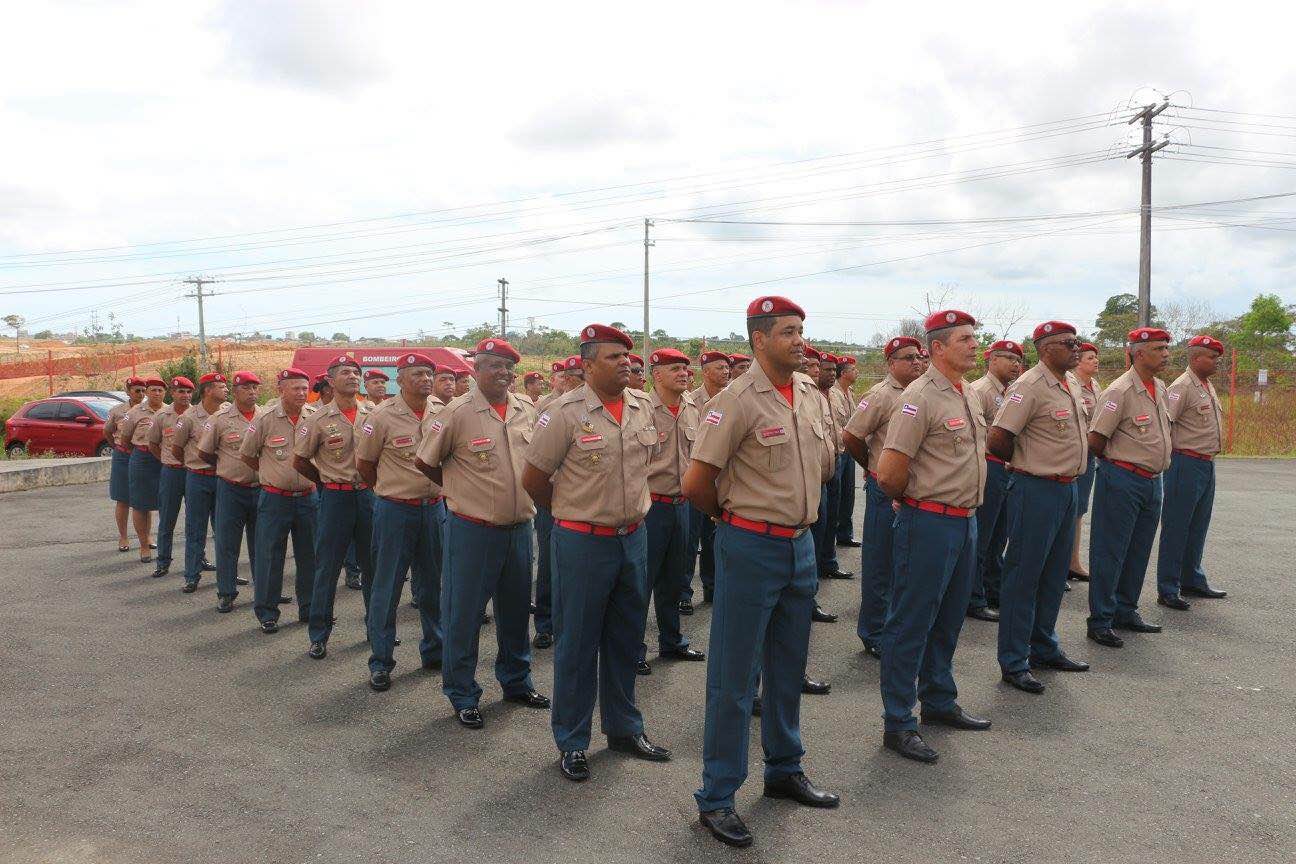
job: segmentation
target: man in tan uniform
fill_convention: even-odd
[[[495,672],[506,700],[539,709],[550,708],[550,699],[536,692],[532,682],[528,630],[531,566],[530,521],[536,510],[521,485],[525,453],[531,438],[536,414],[530,400],[509,391],[520,356],[506,340],[488,337],[477,344],[474,355],[475,390],[451,402],[428,426],[417,453],[416,466],[445,492],[447,511],[441,609],[444,632],[443,690],[462,725],[475,729],[485,725],[478,705],[483,691],[475,679],[482,616],[487,600],[491,598],[497,618]]]
[[[751,356],[741,353],[733,353],[728,355],[730,367],[730,381],[734,380],[738,377],[747,372],[751,367],[753,362]]]
[[[711,602],[713,593],[715,568],[714,551],[715,524],[695,508],[690,507],[690,533],[688,549],[688,577],[682,590],[679,605],[682,614],[691,614],[693,610],[692,600],[694,593],[692,586],[693,574],[697,572],[703,588],[703,602]],[[689,391],[691,400],[701,412],[707,402],[725,388],[731,380],[731,369],[728,354],[715,350],[702,353],[699,359],[701,370],[701,384],[695,389]]]
[[[653,744],[645,735],[642,715],[635,703],[636,661],[647,615],[647,544],[642,522],[651,504],[646,467],[659,442],[649,402],[628,390],[631,338],[615,328],[592,323],[581,330],[581,354],[586,384],[564,395],[538,417],[522,485],[538,505],[550,508],[555,521],[551,541],[555,633],[553,729],[563,775],[574,782],[589,779],[587,751],[596,695],[609,748],[651,761],[668,761],[671,751]]]
[[[537,371],[532,371],[525,374],[523,384],[525,397],[534,405],[538,404],[543,395],[544,379],[543,374]]]
[[[1164,480],[1165,487],[1157,568],[1158,604],[1185,612],[1189,607],[1180,592],[1203,598],[1223,598],[1227,592],[1211,588],[1202,567],[1202,558],[1213,507],[1215,487],[1214,458],[1222,449],[1222,415],[1219,401],[1210,379],[1215,372],[1224,349],[1223,343],[1208,335],[1197,335],[1188,342],[1188,369],[1169,386],[1167,394],[1173,453]]]
[[[1078,507],[1072,556],[1067,579],[1083,582],[1089,582],[1089,572],[1080,559],[1083,518],[1088,511],[1098,462],[1096,456],[1090,451],[1086,473],[1077,480]],[[1077,383],[1077,389],[1084,412],[1086,429],[1091,422],[1097,407],[1097,399],[1102,388],[1095,376],[1099,367],[1098,348],[1091,343],[1083,342],[1080,346],[1080,361],[1073,373]]]
[[[363,372],[363,383],[367,401],[372,407],[376,407],[388,398],[387,387],[389,378],[381,369],[370,369]]]
[[[157,564],[152,577],[157,578],[167,575],[173,557],[172,553],[175,527],[184,497],[186,472],[182,460],[182,455],[178,456],[171,444],[175,434],[176,423],[189,410],[194,389],[192,381],[184,376],[175,376],[170,383],[173,402],[158,411],[149,430],[148,439],[150,452],[162,463],[159,484],[159,522],[157,536]]]
[[[836,387],[838,365],[842,362],[836,355],[820,351],[820,369],[817,381],[819,391],[825,400],[825,412],[834,472],[825,485],[824,493],[821,497],[821,512],[814,529],[820,579],[852,579],[854,574],[841,569],[836,553],[835,533],[841,491],[840,486],[839,457],[845,453],[841,433],[849,417],[850,407],[840,389]]]
[[[295,586],[299,622],[309,622],[315,570],[315,543],[318,502],[315,483],[294,468],[293,450],[299,431],[304,431],[303,410],[309,390],[309,376],[300,369],[288,368],[278,374],[278,405],[271,410],[262,411],[249,425],[240,446],[240,457],[258,476],[261,488],[257,509],[254,579],[254,610],[262,632],[268,634],[277,632],[287,543],[291,535],[295,561]]]
[[[645,364],[643,358],[636,354],[631,353],[629,356],[631,364],[630,373],[630,379],[627,385],[627,388],[643,392],[646,380],[645,371]]]
[[[876,472],[891,419],[899,408],[904,389],[920,375],[919,341],[912,337],[898,336],[889,340],[884,348],[888,371],[886,378],[868,390],[858,404],[843,433],[844,446],[853,458],[866,472],[866,507],[861,554],[861,603],[856,630],[866,653],[875,658],[881,658],[880,639],[890,597],[893,578],[892,551],[892,528],[895,517],[891,499],[879,486]]]
[[[1107,647],[1121,648],[1123,640],[1113,632],[1113,627],[1141,633],[1158,633],[1162,627],[1146,622],[1136,610],[1163,501],[1162,473],[1171,463],[1171,434],[1164,383],[1155,375],[1168,364],[1170,333],[1158,328],[1138,328],[1130,332],[1128,350],[1133,365],[1103,391],[1089,431],[1089,448],[1102,459],[1095,482],[1094,497],[1095,517],[1091,528],[1088,638]]]
[[[988,434],[988,450],[1012,466],[1007,506],[1009,544],[1001,588],[998,656],[1003,680],[1023,692],[1040,693],[1045,687],[1030,671],[1036,667],[1072,672],[1086,671],[1089,664],[1069,659],[1059,645],[1056,622],[1066,585],[1076,507],[1076,479],[1084,474],[1088,460],[1083,405],[1068,373],[1079,361],[1079,345],[1073,325],[1051,320],[1038,325],[1031,336],[1041,362],[1018,378],[1009,388]]]
[[[173,453],[186,469],[184,500],[185,504],[185,560],[183,593],[194,593],[202,573],[216,570],[205,558],[208,524],[214,525],[217,480],[214,469],[201,457],[198,446],[202,432],[211,415],[224,405],[227,392],[226,378],[220,373],[207,373],[199,378],[197,393],[198,398],[184,414],[177,417],[169,445]]]
[[[752,368],[707,404],[682,489],[696,508],[716,522],[717,568],[707,677],[702,786],[695,794],[701,822],[720,842],[739,847],[752,844],[752,836],[734,809],[734,796],[747,777],[750,726],[757,668],[763,680],[762,743],[765,755],[765,795],[817,807],[837,807],[839,796],[816,788],[803,773],[799,710],[817,582],[814,542],[808,531],[818,516],[823,485],[832,472],[823,403],[814,381],[798,373],[806,347],[802,334],[805,311],[786,297],[759,297],[747,308],[747,328],[755,359]]]
[[[942,310],[927,317],[924,327],[932,365],[903,391],[900,407],[893,416],[876,473],[883,491],[898,502],[893,541],[894,583],[891,603],[883,632],[880,676],[885,725],[884,746],[917,761],[934,762],[938,755],[920,737],[912,710],[915,701],[921,701],[923,722],[974,730],[988,729],[991,722],[968,715],[958,704],[952,664],[971,589],[977,544],[976,508],[981,504],[986,475],[984,414],[962,379],[975,364],[978,345],[973,316],[957,310]]]
[[[259,482],[256,472],[243,461],[240,454],[243,437],[257,413],[257,396],[261,381],[250,371],[236,371],[232,377],[233,402],[225,404],[206,421],[199,439],[198,447],[200,459],[215,467],[217,477],[215,531],[218,603],[217,612],[229,613],[238,594],[237,585],[247,585],[247,580],[237,576],[240,549],[245,534],[252,571],[256,571],[256,507],[259,494]]]

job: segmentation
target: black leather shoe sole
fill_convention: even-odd
[[[1147,634],[1153,634],[1162,632],[1162,628],[1160,625],[1150,624],[1146,622],[1129,622],[1127,623],[1114,623],[1112,628],[1133,632]]]
[[[322,643],[313,643],[309,649],[308,648],[307,656],[313,659],[323,659],[327,654],[326,646]]]
[[[378,676],[372,674],[369,680],[370,688],[378,692],[382,692],[388,690],[391,685],[391,681],[389,675]]]
[[[679,649],[673,651],[661,652],[658,657],[666,659],[690,662],[697,662],[706,660],[706,655],[702,652],[696,649],[689,648]]]
[[[551,634],[544,633],[546,634],[537,634],[532,643],[534,648],[541,649],[552,647],[553,643],[553,638]]]
[[[271,622],[262,622],[260,626],[261,633],[270,634],[277,633],[279,629],[277,622]]]
[[[1033,695],[1037,695],[1043,693],[1045,689],[1045,685],[1027,673],[1010,674],[1006,673],[1001,676],[1003,682],[1008,684],[1014,688]]]
[[[872,658],[880,660],[882,655],[881,649],[879,647],[872,645],[865,645],[863,648],[863,652]]]
[[[1067,577],[1068,580],[1080,582],[1090,582],[1090,575],[1079,573],[1075,571],[1069,571]]]
[[[1110,631],[1088,631],[1087,638],[1101,645],[1113,648],[1119,648],[1123,647],[1123,640]]]
[[[711,813],[701,813],[699,817],[699,823],[710,832],[712,836],[726,845],[737,848],[746,848],[752,845],[753,837],[741,823],[733,826],[724,825],[722,821],[724,817]]]
[[[802,693],[808,695],[828,695],[831,691],[831,683],[817,681],[810,679],[803,679],[801,690]]]
[[[1068,658],[1062,658],[1046,661],[1040,661],[1030,660],[1030,667],[1033,669],[1046,669],[1063,672],[1083,672],[1089,670],[1090,664],[1080,661],[1075,661]]]
[[[1179,611],[1189,611],[1192,605],[1177,596],[1168,597],[1158,596],[1156,603],[1163,607]]]
[[[190,594],[196,592],[198,587],[198,583],[193,583],[187,582],[182,588],[182,593]]]
[[[1183,587],[1180,594],[1186,594],[1195,597],[1207,599],[1221,599],[1227,596],[1227,591],[1212,589],[1203,589],[1192,587]]]
[[[565,758],[560,758],[559,763],[560,770],[564,777],[574,782],[583,782],[589,779],[590,773],[587,764],[582,763],[580,766],[570,766]]]
[[[695,609],[691,603],[680,602],[677,607],[680,615],[694,615]]]
[[[846,540],[836,540],[836,546],[840,548],[858,548],[862,547],[862,542],[854,539]]]
[[[535,692],[525,694],[507,695],[503,698],[507,702],[524,705],[524,706],[536,709],[548,709],[551,703],[549,698]]]
[[[966,617],[988,622],[996,622],[1000,620],[1000,616],[998,611],[985,607],[970,608],[966,613]]]
[[[832,613],[828,613],[817,608],[812,612],[812,621],[819,623],[834,623],[838,621],[838,616]]]
[[[946,714],[931,712],[920,712],[920,721],[927,725],[941,725],[964,731],[985,731],[992,727],[991,720],[972,717],[964,713],[952,713]]]
[[[636,738],[626,738],[608,737],[608,750],[624,753],[645,761],[662,762],[670,761],[671,755],[670,750],[652,745],[652,749],[642,748]]]
[[[463,709],[456,712],[456,719],[462,726],[472,729],[480,729],[484,727],[484,720],[477,708],[472,708],[468,709]]]
[[[827,809],[839,807],[840,801],[839,796],[829,793],[820,793],[823,797],[806,794],[797,787],[766,784],[763,791],[763,796],[771,799],[792,800],[803,806]]]
[[[645,661],[639,661],[636,665],[635,671],[638,676],[647,676],[652,674],[652,669],[649,663]]]
[[[931,764],[938,761],[938,754],[924,745],[918,746],[903,743],[898,736],[894,736],[887,732],[884,736],[884,747],[897,753],[901,756],[908,759],[926,764]]]

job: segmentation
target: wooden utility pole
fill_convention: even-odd
[[[500,289],[499,324],[499,338],[503,339],[507,339],[507,328],[508,324],[507,317],[507,294],[508,280],[504,278],[497,279]]]
[[[651,219],[645,218],[644,223],[644,278],[643,321],[643,340],[642,351],[646,362],[650,354],[650,314],[649,249],[655,244],[650,238],[650,229],[654,223]]]
[[[194,286],[194,293],[185,296],[197,299],[199,346],[200,351],[199,364],[199,374],[205,373],[209,367],[208,351],[205,333],[205,325],[203,301],[205,297],[211,297],[210,293],[204,294],[203,288],[207,284],[212,284],[217,280],[198,276],[185,279],[183,282]]]
[[[1141,207],[1140,214],[1140,257],[1138,299],[1139,303],[1138,322],[1141,327],[1150,326],[1151,219],[1152,154],[1170,144],[1168,138],[1154,145],[1152,141],[1152,120],[1169,106],[1167,101],[1157,105],[1148,104],[1129,120],[1129,125],[1142,120],[1142,145],[1128,153],[1126,159],[1140,154],[1142,158]]]

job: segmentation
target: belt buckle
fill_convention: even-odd
[[[804,527],[800,527],[796,529],[793,535],[793,539],[799,539],[808,529]]]
[[[616,536],[625,536],[628,530],[626,526],[618,526],[616,530]]]

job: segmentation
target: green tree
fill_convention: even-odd
[[[198,360],[196,352],[187,351],[183,356],[174,360],[165,362],[158,367],[158,374],[161,379],[169,383],[175,376],[183,376],[196,384],[200,376],[198,369]],[[167,402],[172,401],[168,393]]]
[[[20,351],[21,347],[19,341],[19,333],[26,320],[22,316],[15,314],[10,314],[3,318],[5,326],[14,330],[15,346],[15,351]]]
[[[1096,337],[1101,345],[1124,345],[1128,340],[1128,332],[1138,327],[1138,297],[1133,294],[1124,293],[1109,297],[1103,309],[1097,317],[1097,330]],[[1151,326],[1163,327],[1164,323],[1159,320],[1156,308],[1154,304],[1150,308]]]
[[[1261,294],[1254,299],[1249,310],[1237,319],[1233,342],[1240,348],[1266,350],[1286,350],[1292,341],[1291,329],[1296,322],[1296,309],[1284,305],[1277,295]]]
[[[314,343],[317,339],[316,335],[311,331],[302,331],[297,334],[298,340],[309,345]]]
[[[331,338],[332,341],[345,343],[350,341],[348,334],[339,331],[334,333]]]

